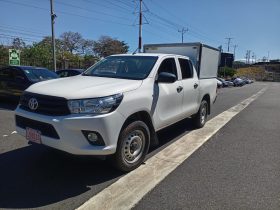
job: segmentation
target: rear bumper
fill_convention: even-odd
[[[109,155],[115,153],[117,145],[119,135],[122,126],[125,120],[123,116],[116,111],[108,114],[95,116],[91,115],[78,115],[56,116],[47,116],[39,114],[33,113],[17,108],[14,114],[28,119],[37,121],[51,125],[54,128],[58,135],[58,138],[52,138],[47,135],[43,135],[44,132],[42,132],[41,140],[42,144],[73,154],[80,155]],[[102,136],[105,146],[95,146],[90,144],[82,132],[82,130],[94,131],[98,133]],[[26,137],[26,129],[22,125],[20,126],[16,125],[16,129],[19,134]],[[40,127],[35,128],[40,131]]]

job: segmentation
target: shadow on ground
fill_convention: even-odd
[[[4,98],[0,97],[0,110],[8,110],[12,111],[15,110],[18,104],[18,99],[16,99]]]
[[[39,145],[31,145],[26,147],[20,148],[0,155],[0,208],[35,208],[53,204],[69,198],[79,200],[76,202],[85,202],[77,198],[84,193],[90,191],[90,197],[97,193],[122,176],[123,174],[113,168],[110,164],[108,160],[102,160],[88,156],[75,156],[55,150]],[[150,151],[149,156],[151,156],[177,139],[188,131],[193,129],[189,119],[187,119],[159,132],[160,145]],[[75,205],[77,205],[74,200]]]

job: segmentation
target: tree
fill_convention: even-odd
[[[101,36],[98,41],[95,41],[94,44],[93,49],[96,54],[100,57],[106,57],[113,54],[127,53],[129,48],[127,44],[123,41],[120,41],[116,39],[114,39],[108,36]]]
[[[83,39],[81,43],[80,49],[80,53],[84,55],[92,55],[93,53],[94,42],[93,40],[89,40]]]
[[[52,40],[50,36],[48,36],[43,38],[43,40],[37,43],[33,43],[33,45],[28,47],[27,47],[23,50],[21,55],[23,59],[27,61],[26,65],[35,65],[39,66],[50,67],[51,62],[52,58]],[[56,54],[59,59],[61,57],[62,49],[62,44],[60,40],[56,38]]]
[[[26,46],[26,44],[22,39],[18,38],[14,38],[12,42],[12,47],[15,49],[19,49],[20,50],[25,48]]]
[[[64,32],[60,37],[62,44],[64,50],[69,52],[73,54],[75,52],[79,52],[77,51],[81,50],[81,47],[84,41],[81,34],[77,32],[73,32],[69,31],[70,32]]]

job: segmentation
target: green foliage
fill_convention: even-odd
[[[236,70],[232,68],[228,67],[223,67],[219,69],[218,74],[219,77],[232,77],[236,74]]]
[[[56,52],[57,64],[58,68],[65,68],[69,67],[76,68],[86,68],[90,66],[100,59],[100,57],[105,57],[109,55],[120,53],[126,53],[129,47],[124,41],[120,41],[112,38],[108,36],[101,36],[99,40],[97,41],[86,39],[83,38],[81,34],[69,31],[62,34],[59,39],[55,39],[56,45]],[[0,45],[0,65],[8,65],[8,49],[13,48],[20,49],[21,53],[21,65],[27,65],[38,66],[50,68],[52,69],[52,40],[50,36],[46,36],[41,41],[32,43],[31,45],[26,45],[22,39],[18,38],[13,39],[11,46],[6,46]]]

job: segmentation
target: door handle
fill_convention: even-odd
[[[195,89],[199,86],[198,85],[196,82],[194,85],[194,89]]]
[[[177,88],[177,92],[179,93],[184,89],[182,88],[184,87],[180,86],[178,87]]]

